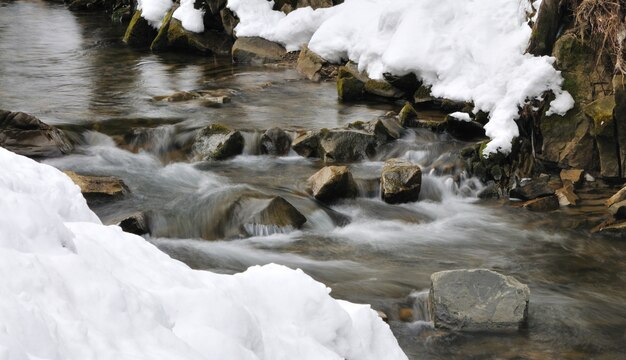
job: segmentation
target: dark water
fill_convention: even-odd
[[[124,29],[111,24],[103,15],[69,13],[63,6],[40,1],[0,2],[0,108],[31,113],[48,122],[73,128],[84,141],[76,154],[47,162],[59,168],[94,174],[121,176],[133,192],[127,199],[94,209],[107,222],[139,209],[164,214],[163,236],[148,239],[164,251],[196,268],[226,273],[239,272],[252,265],[274,262],[300,268],[333,288],[333,296],[357,302],[367,302],[389,314],[391,327],[411,359],[620,359],[626,350],[626,242],[592,235],[574,225],[584,224],[586,218],[573,209],[538,215],[492,202],[480,202],[474,197],[481,184],[465,177],[461,169],[447,170],[464,144],[424,131],[408,133],[403,139],[383,150],[376,160],[350,165],[361,188],[361,197],[326,209],[305,195],[305,180],[323,164],[294,155],[278,158],[257,155],[249,145],[246,154],[225,162],[165,162],[161,149],[178,136],[187,136],[204,124],[218,122],[244,129],[247,143],[253,144],[259,135],[252,130],[279,126],[291,129],[336,127],[358,120],[370,120],[396,107],[392,104],[344,105],[337,103],[334,84],[315,84],[302,80],[291,70],[272,67],[235,67],[226,59],[179,55],[156,55],[126,48],[119,40]],[[428,288],[430,274],[438,270],[483,267],[513,275],[531,287],[529,327],[515,334],[455,334],[436,331],[418,316],[411,322],[400,322],[398,312],[401,307],[413,307],[417,315],[421,306],[413,303],[418,293]],[[200,226],[210,226],[218,221],[224,205],[245,193],[282,195],[307,216],[308,222],[301,231],[236,239],[201,240],[193,232]],[[425,174],[421,201],[392,207],[377,199],[375,181],[386,158],[402,156],[422,165]],[[152,98],[179,90],[229,89],[233,102],[211,109],[192,102],[179,104],[155,102]],[[155,128],[154,150],[133,154],[116,146],[115,136],[143,127]],[[337,213],[352,217],[349,226],[337,226]],[[601,190],[599,194],[588,193],[589,203],[597,202],[609,190]]]

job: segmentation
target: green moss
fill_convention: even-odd
[[[173,6],[168,12],[164,18],[156,36],[151,45],[150,48],[152,51],[156,51],[165,49],[168,45],[168,34],[172,17],[174,12],[177,8],[177,6]]]
[[[403,106],[403,107],[398,115],[399,120],[402,125],[406,127],[410,127],[415,124],[413,124],[413,120],[417,119],[418,114],[414,107],[408,102]]]
[[[337,86],[338,98],[343,101],[349,101],[358,100],[363,97],[364,85],[361,81],[350,75],[350,77],[346,77],[338,78],[337,82]]]

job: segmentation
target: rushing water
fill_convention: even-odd
[[[359,198],[327,208],[312,200],[305,192],[307,178],[324,165],[319,162],[294,155],[279,158],[257,155],[254,146],[260,134],[254,130],[278,126],[289,129],[335,127],[359,120],[370,120],[396,107],[392,104],[344,105],[337,103],[334,84],[315,84],[301,80],[292,70],[273,67],[252,68],[231,66],[229,60],[180,55],[156,55],[127,48],[119,40],[124,29],[111,24],[103,15],[70,13],[64,6],[41,1],[0,2],[0,108],[31,113],[48,122],[66,127],[78,134],[82,144],[74,155],[46,161],[59,168],[92,174],[120,176],[129,186],[133,194],[121,201],[94,207],[106,223],[138,210],[151,210],[161,219],[156,236],[148,239],[170,255],[196,268],[226,273],[240,272],[249,266],[273,262],[301,268],[333,289],[334,296],[357,302],[367,302],[388,314],[392,328],[409,357],[419,359],[501,358],[506,359],[619,359],[626,350],[626,244],[618,240],[594,236],[574,225],[585,221],[580,212],[560,210],[547,216],[509,207],[497,202],[479,202],[474,195],[483,186],[454,166],[457,153],[465,144],[425,131],[410,132],[371,161],[350,165],[361,190]],[[435,331],[428,321],[423,302],[431,273],[441,270],[484,267],[513,275],[531,287],[529,327],[513,334],[449,333]],[[281,195],[308,217],[303,230],[277,234],[271,229],[252,229],[258,236],[243,238],[230,236],[228,225],[216,226],[227,205],[245,193]],[[179,161],[167,155],[170,143],[190,138],[199,127],[215,121],[246,130],[246,154],[228,161],[192,163]],[[384,159],[402,156],[422,165],[425,175],[420,202],[391,206],[379,200],[376,184]],[[152,98],[179,90],[227,89],[233,101],[218,108],[207,108],[195,103],[157,103]],[[141,128],[151,128],[147,150],[135,154],[117,147],[115,138]],[[399,320],[404,308],[412,309],[413,316]]]

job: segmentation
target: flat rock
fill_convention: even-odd
[[[313,196],[317,199],[323,202],[332,202],[344,198],[354,198],[357,194],[357,186],[348,167],[344,166],[326,166],[313,175],[308,180],[309,188]]]
[[[524,185],[519,186],[514,189],[510,190],[510,197],[519,199],[524,200],[531,200],[540,197],[547,196],[555,194],[554,190],[549,186],[547,179],[535,179]]]
[[[51,157],[60,156],[69,153],[73,150],[73,145],[67,136],[60,130],[55,127],[44,123],[34,116],[19,112],[12,112],[0,110],[0,146],[21,155],[31,157]]]
[[[435,327],[454,330],[482,331],[505,330],[517,330],[527,319],[530,291],[527,285],[521,283],[511,276],[506,276],[487,269],[474,269],[472,270],[457,270],[437,272],[431,275],[431,285],[429,297],[431,314]]]
[[[88,201],[104,199],[109,199],[121,197],[129,192],[128,188],[123,181],[119,178],[111,176],[94,176],[78,174],[72,171],[65,171],[64,173],[77,185],[78,185],[83,195]]]
[[[541,197],[526,201],[521,205],[525,208],[531,211],[538,212],[546,212],[555,210],[559,209],[560,205],[559,199],[556,194],[547,196]]]
[[[204,160],[224,160],[238,155],[243,152],[244,144],[244,138],[240,132],[219,124],[212,124],[201,130],[196,137],[193,148],[198,158]]]
[[[232,46],[232,57],[234,62],[239,63],[262,64],[280,61],[285,56],[286,52],[285,48],[281,45],[277,43],[269,41],[259,37],[239,37]]]
[[[405,160],[397,159],[389,159],[384,165],[381,176],[381,196],[384,201],[391,204],[403,203],[417,201],[420,193],[422,179],[422,175],[420,167]]]

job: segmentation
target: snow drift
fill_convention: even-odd
[[[360,70],[365,71],[373,78],[381,78],[384,72],[401,75],[413,72],[431,87],[434,96],[463,101],[472,101],[475,105],[474,111],[482,110],[490,113],[490,121],[485,127],[487,135],[492,139],[485,151],[489,153],[497,151],[510,152],[512,139],[519,135],[515,122],[520,106],[550,90],[556,95],[549,113],[563,114],[573,106],[573,97],[561,89],[562,77],[553,67],[554,57],[536,57],[524,53],[531,35],[528,19],[531,0],[346,0],[343,4],[330,8],[313,10],[309,7],[298,9],[288,14],[272,10],[273,3],[265,0],[229,0],[227,6],[237,14],[241,22],[235,29],[237,36],[258,36],[283,44],[289,51],[298,50],[303,44],[332,63],[348,59],[358,63]]]
[[[1,360],[140,359],[352,359],[406,359],[389,329],[367,305],[358,305],[332,299],[327,288],[300,271],[276,265],[253,267],[239,275],[220,275],[191,269],[161,252],[141,237],[122,232],[118,226],[104,226],[89,209],[78,188],[62,172],[0,148],[0,214],[0,356]]]

